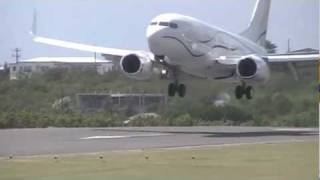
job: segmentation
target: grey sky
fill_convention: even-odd
[[[33,10],[37,8],[38,16],[38,33],[49,37],[109,47],[135,49],[147,49],[147,45],[145,35],[146,27],[152,18],[161,13],[173,12],[188,15],[203,20],[232,32],[240,32],[245,29],[249,21],[256,0],[152,0],[0,0],[0,63],[4,61],[13,62],[11,49],[18,47],[23,49],[22,53],[23,59],[42,56],[91,56],[92,54],[88,53],[43,45],[33,43],[29,33],[31,26]],[[319,48],[319,0],[273,0],[269,28],[268,38],[278,45],[281,53],[287,50],[287,39],[290,38],[292,42],[292,49],[296,49],[308,47],[315,48]]]

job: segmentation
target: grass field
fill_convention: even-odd
[[[54,156],[32,157],[21,157],[10,159],[6,158],[0,159],[0,180],[60,180],[64,179],[71,180],[104,180],[108,179],[113,180],[174,180],[183,179],[192,180],[204,179],[217,180],[313,180],[317,179],[318,173],[318,157],[318,142],[297,142],[295,143],[247,145],[218,147],[195,149],[154,150],[119,152],[109,152],[93,155],[70,155],[60,156],[55,159]]]

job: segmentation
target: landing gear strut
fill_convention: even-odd
[[[235,95],[237,99],[240,99],[245,95],[248,100],[252,99],[252,93],[253,89],[252,86],[246,86],[245,82],[244,84],[243,82],[242,85],[238,85],[235,90]]]
[[[180,84],[176,82],[174,83],[170,83],[168,86],[168,95],[171,97],[175,96],[176,93],[178,93],[179,97],[184,97],[186,93],[186,86],[184,84]]]

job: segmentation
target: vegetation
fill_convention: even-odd
[[[265,48],[267,51],[267,52],[271,54],[275,54],[277,52],[277,48],[278,48],[276,44],[275,44],[269,40],[266,40],[265,44]]]
[[[288,73],[275,73],[270,83],[256,87],[254,100],[235,100],[233,96],[234,85],[230,84],[211,83],[204,80],[192,79],[187,82],[188,90],[186,98],[169,98],[167,107],[158,111],[159,117],[144,119],[136,119],[128,124],[134,126],[181,126],[204,125],[243,125],[266,126],[317,126],[318,119],[316,69],[308,69],[300,81],[294,81]],[[115,72],[111,72],[103,76],[98,75],[92,70],[63,70],[53,69],[44,74],[34,75],[30,78],[13,81],[8,80],[7,74],[1,74],[0,79],[0,128],[14,128],[47,127],[51,126],[62,127],[97,127],[122,126],[124,121],[129,118],[124,115],[109,111],[90,113],[83,113],[76,108],[75,93],[98,92],[158,92],[166,94],[168,82],[155,77],[148,81],[133,81]],[[224,106],[216,106],[215,101],[220,93],[230,94],[232,100]]]
[[[246,180],[250,179],[279,180],[314,180],[318,178],[317,151],[318,142],[308,142],[269,144],[215,147],[215,148],[168,150],[149,150],[120,152],[110,152],[98,154],[84,155],[59,156],[27,157],[17,157],[0,159],[0,180],[61,180],[65,179],[72,180],[85,180],[89,179],[102,180],[108,179],[119,180],[150,180],[148,179],[161,180],[165,179],[172,180],[176,180],[180,179],[193,180],[201,179],[206,180]]]

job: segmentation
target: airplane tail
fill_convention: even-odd
[[[271,0],[257,0],[257,1],[251,20],[249,27],[243,32],[242,31],[241,35],[251,40],[259,45],[264,47],[265,45],[267,32],[268,26],[269,14],[270,10]]]

